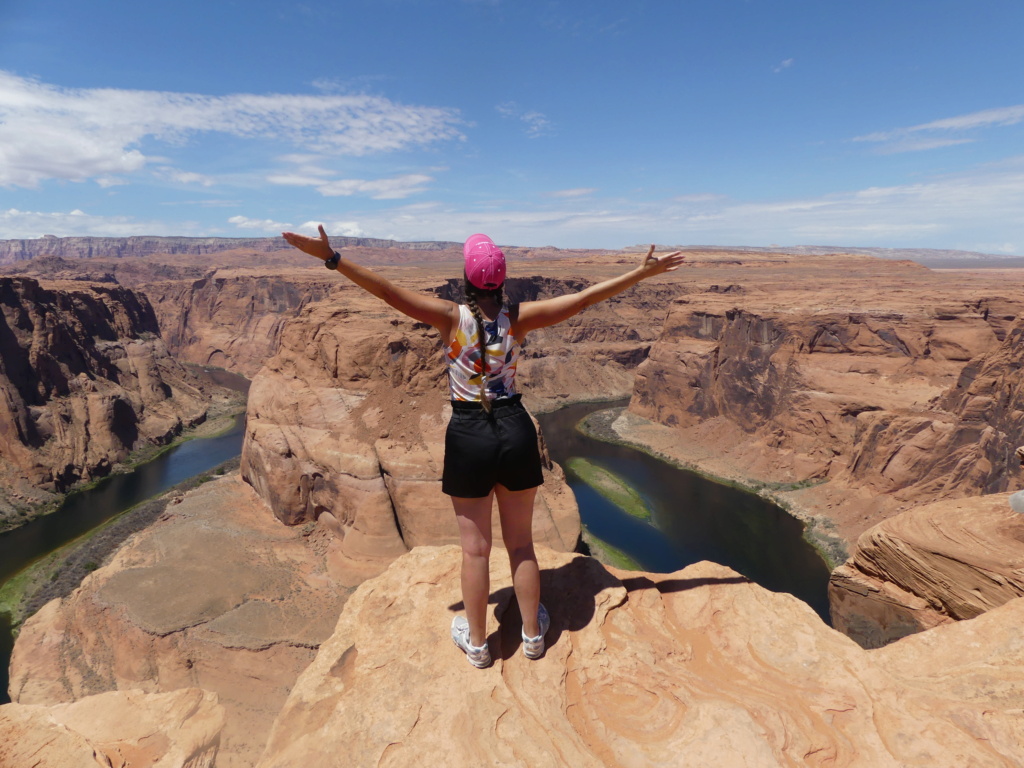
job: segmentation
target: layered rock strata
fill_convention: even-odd
[[[856,257],[818,257],[812,266],[805,260],[781,256],[736,264],[739,283],[716,283],[677,300],[649,357],[639,368],[630,413],[671,428],[677,442],[710,447],[714,463],[732,468],[721,473],[791,487],[821,485],[791,496],[791,501],[835,520],[842,536],[850,542],[870,525],[914,504],[944,498],[1005,490],[1017,474],[1007,469],[1007,453],[1024,438],[1019,377],[1021,299],[997,276],[935,273],[913,265]],[[715,258],[692,264],[691,278],[717,273]]]
[[[336,301],[309,307],[283,330],[279,352],[259,373],[251,386],[241,474],[266,501],[278,519],[290,526],[316,520],[337,534],[349,571],[347,583],[358,584],[416,545],[458,542],[458,533],[450,501],[439,489],[448,409],[439,338],[434,330],[409,320],[352,286]],[[574,549],[581,529],[575,502],[557,467],[546,461],[547,481],[537,496],[535,530],[538,541],[561,551]]]
[[[9,768],[83,768],[90,765],[99,768],[214,768],[225,716],[214,695],[197,689],[182,689],[171,693],[147,694],[137,691],[121,691],[98,694],[73,703],[47,707],[13,704],[0,706],[0,765]]]
[[[829,590],[834,626],[866,648],[880,647],[898,638],[952,621],[970,619],[1024,595],[1024,518],[1009,506],[1009,494],[994,494],[968,500],[949,500],[915,508],[880,523],[862,534],[850,560],[832,572]]]
[[[233,475],[204,484],[167,509],[164,519],[131,539],[106,566],[92,573],[70,597],[51,602],[23,624],[12,655],[10,693],[16,704],[48,706],[85,700],[104,692],[138,690],[153,693],[198,687],[217,694],[226,718],[218,767],[251,768],[263,748],[267,731],[299,673],[310,663],[319,644],[330,635],[348,592],[334,575],[344,567],[334,538],[321,528],[290,529],[276,522],[250,488]]]
[[[227,369],[251,378],[277,350],[283,325],[309,304],[327,299],[344,287],[337,276],[323,273],[284,275],[259,270],[221,270],[199,280],[147,283],[142,288],[153,306],[160,325],[162,338],[180,360]]]
[[[521,656],[520,623],[504,564],[495,563],[491,576],[495,597],[489,623],[493,668],[476,671],[452,645],[446,619],[458,610],[459,551],[454,548],[417,548],[357,590],[346,604],[334,633],[297,682],[275,724],[259,767],[283,768],[313,765],[324,754],[344,754],[356,766],[455,765],[561,766],[654,765],[718,766],[831,765],[989,767],[1019,765],[1024,758],[1024,643],[1017,628],[1024,615],[1024,601],[1014,601],[979,618],[906,639],[880,652],[868,652],[822,623],[807,606],[786,595],[769,593],[724,567],[701,562],[675,574],[628,574],[606,569],[591,559],[542,551],[544,598],[553,618],[545,657],[533,662]]]
[[[48,493],[62,493],[79,481],[106,475],[135,448],[145,444],[161,444],[205,418],[212,395],[197,378],[171,357],[160,337],[156,317],[145,297],[118,285],[46,282],[25,278],[0,278],[0,465],[0,474],[6,494],[0,501],[0,511],[9,521],[17,508],[46,499]]]

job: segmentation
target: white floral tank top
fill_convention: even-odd
[[[467,305],[459,305],[459,325],[452,344],[446,348],[450,396],[452,400],[471,401],[480,401],[483,366],[476,321]],[[485,320],[484,327],[487,338],[487,370],[488,374],[487,395],[489,401],[516,395],[515,382],[515,372],[521,345],[511,332],[511,322],[507,307],[503,307],[494,321]]]

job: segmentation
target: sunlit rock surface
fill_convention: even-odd
[[[216,693],[227,717],[218,767],[251,768],[263,746],[267,731],[299,673],[310,663],[320,642],[329,637],[348,592],[332,574],[332,537],[321,529],[291,529],[277,523],[249,487],[235,475],[206,483],[169,507],[164,519],[132,538],[106,566],[92,573],[70,597],[50,602],[23,625],[12,655],[10,693],[14,703],[47,705],[75,701],[106,691],[140,689],[148,693],[198,687]]]
[[[565,766],[910,766],[1017,766],[1024,760],[1024,644],[1019,631],[1024,601],[1015,601],[972,621],[941,629],[941,643],[917,635],[880,652],[869,652],[823,624],[807,606],[787,595],[769,593],[724,567],[704,562],[670,575],[611,572],[590,558],[541,551],[543,598],[553,617],[545,657],[531,662],[521,655],[520,623],[504,561],[492,563],[491,669],[474,670],[449,639],[449,621],[459,608],[459,551],[453,548],[416,548],[377,578],[363,584],[347,602],[335,631],[297,682],[272,731],[260,768],[311,766],[328,755],[342,755],[353,766],[454,765]]]
[[[833,572],[829,589],[833,620],[836,627],[866,647],[877,647],[914,632],[957,620],[969,619],[1024,595],[1024,518],[1009,507],[1009,493],[969,499],[949,500],[919,507],[889,519],[862,534],[850,560]]]
[[[710,284],[677,300],[649,357],[639,368],[630,413],[669,428],[671,441],[708,450],[696,463],[716,474],[771,483],[790,491],[787,501],[834,521],[839,534],[850,544],[869,526],[914,505],[942,499],[1006,491],[1023,476],[1008,460],[1024,435],[1024,407],[1020,378],[1023,299],[1018,291],[1008,290],[1006,276],[982,272],[940,274],[906,262],[888,262],[852,255],[805,258],[745,254],[734,266],[735,282]],[[720,275],[726,255],[693,256],[689,278]]]
[[[346,302],[313,305],[284,329],[278,354],[267,363],[251,386],[241,472],[282,522],[292,525],[319,520],[337,535],[349,582],[355,584],[385,568],[396,557],[417,545],[457,543],[458,532],[450,500],[441,491],[445,429],[449,412],[440,344],[436,331],[405,319],[371,297],[352,292]],[[547,461],[545,485],[538,494],[535,510],[537,540],[553,548],[571,552],[581,529],[576,504],[557,467]],[[498,515],[494,515],[495,540],[499,542]]]
[[[90,696],[74,703],[45,706],[11,704],[0,706],[0,766],[6,768],[211,768],[215,765],[225,714],[214,694],[196,689],[182,689],[169,693],[144,693],[140,691],[117,691]]]

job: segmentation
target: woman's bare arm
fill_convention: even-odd
[[[678,251],[658,257],[654,256],[655,246],[652,244],[642,263],[634,269],[622,275],[594,285],[576,293],[539,301],[525,302],[520,305],[518,321],[515,330],[516,335],[520,337],[533,330],[556,324],[578,313],[584,309],[620,293],[640,281],[649,277],[678,269],[685,257]]]
[[[384,301],[397,310],[417,321],[428,323],[440,332],[443,340],[447,345],[458,322],[458,306],[452,302],[413,291],[394,284],[369,269],[343,258],[338,261],[337,271],[365,290]],[[334,255],[324,228],[319,225],[320,238],[315,238],[291,232],[281,233],[285,240],[291,245],[306,253],[325,261]]]

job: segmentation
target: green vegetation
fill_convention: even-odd
[[[633,517],[646,521],[651,520],[651,510],[639,492],[615,474],[583,458],[574,457],[568,460],[567,468],[585,483],[593,488],[603,497]]]
[[[159,518],[173,499],[217,476],[238,470],[240,459],[236,457],[221,464],[212,471],[185,480],[157,496],[134,506],[113,517],[94,529],[37,560],[0,585],[0,612],[8,615],[15,631],[25,619],[51,600],[69,595],[89,573],[99,568],[130,536],[151,524]]]
[[[603,564],[625,570],[642,571],[642,567],[637,561],[621,550],[596,537],[584,526],[582,530],[583,541],[590,555]]]

